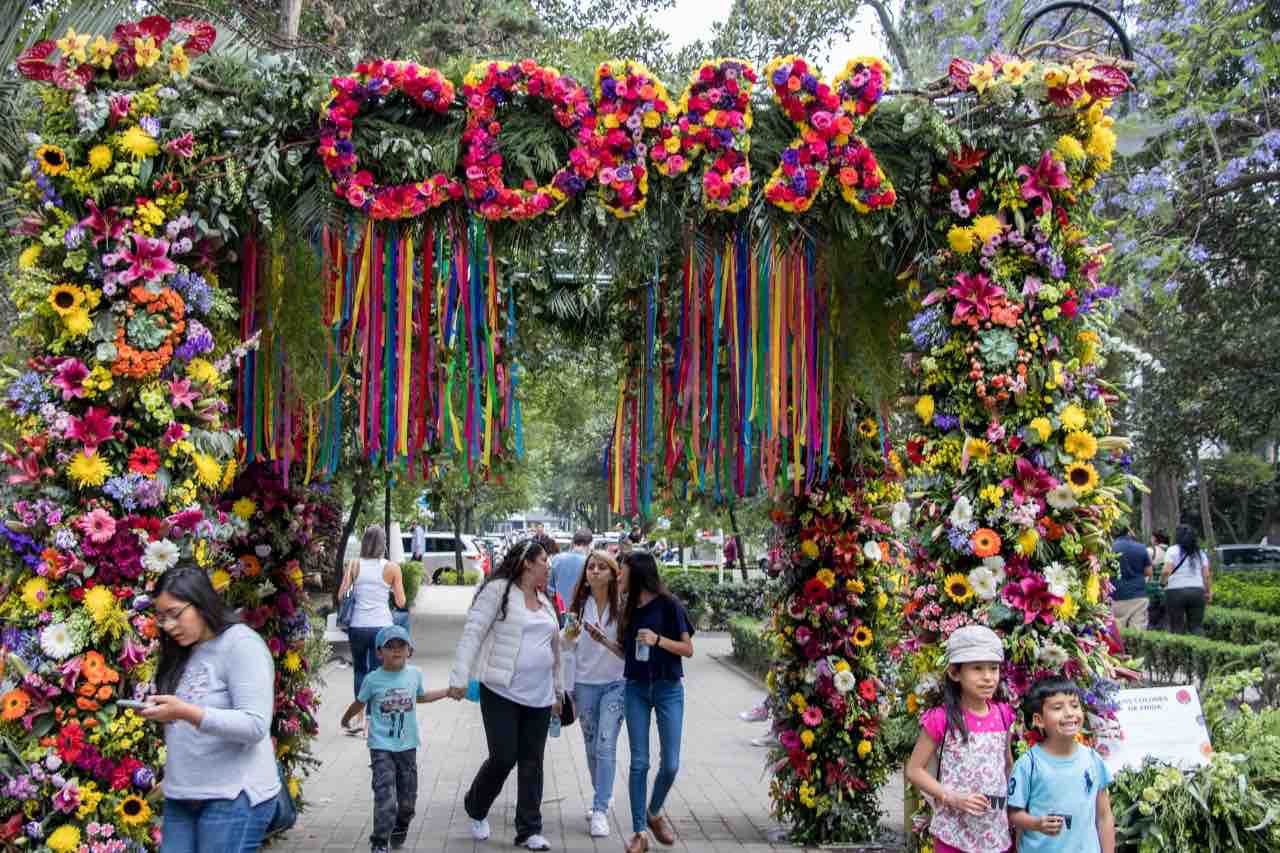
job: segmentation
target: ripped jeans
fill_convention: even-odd
[[[574,699],[584,740],[588,767],[594,790],[592,811],[607,813],[612,795],[616,771],[616,747],[624,716],[625,679],[602,684],[577,683],[574,689]]]

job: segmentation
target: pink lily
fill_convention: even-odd
[[[1052,625],[1055,620],[1053,608],[1061,604],[1063,599],[1049,592],[1047,583],[1043,577],[1038,575],[1030,575],[1008,585],[1003,590],[1004,601],[1013,608],[1023,611],[1024,624],[1030,624],[1039,619],[1047,625]]]
[[[71,419],[71,424],[67,431],[67,437],[79,440],[83,443],[85,455],[89,457],[93,456],[99,445],[113,439],[115,432],[115,425],[121,420],[116,416],[109,415],[107,408],[97,407],[90,407],[83,417]]]
[[[191,390],[191,381],[186,378],[173,379],[169,384],[169,388],[171,396],[171,404],[175,409],[184,406],[189,409],[193,409],[193,405],[199,398],[199,394]]]
[[[1014,476],[1003,481],[1001,485],[1010,490],[1014,498],[1019,501],[1033,500],[1042,501],[1042,496],[1059,484],[1047,469],[1032,464],[1029,460],[1020,457],[1016,460]]]
[[[127,220],[119,216],[115,208],[109,206],[106,211],[99,210],[95,201],[91,198],[86,200],[86,204],[90,212],[89,216],[80,221],[80,225],[89,229],[93,236],[91,241],[95,247],[103,240],[113,241],[120,237],[126,226]]]
[[[12,485],[32,484],[40,482],[44,478],[54,476],[54,471],[49,466],[41,464],[39,454],[31,452],[24,456],[7,458],[6,460],[16,472],[9,475],[7,481]]]
[[[89,376],[88,368],[80,361],[74,358],[67,358],[60,364],[51,382],[55,386],[61,390],[63,400],[65,401],[84,396],[83,380]]]
[[[991,316],[991,308],[1001,304],[1005,301],[1005,294],[1002,288],[992,283],[989,277],[983,273],[972,274],[962,272],[956,276],[956,284],[948,288],[947,294],[958,301],[953,310],[952,323],[957,325],[966,323],[975,329],[979,323],[989,320]]]
[[[176,272],[176,266],[167,256],[169,245],[167,241],[157,238],[150,238],[136,233],[132,235],[136,247],[132,252],[127,248],[121,249],[120,257],[131,265],[119,274],[119,282],[126,284],[140,278],[146,282],[154,282],[166,275]]]
[[[1046,149],[1034,170],[1026,165],[1020,166],[1016,171],[1017,176],[1023,178],[1021,194],[1025,200],[1042,199],[1046,210],[1053,209],[1051,191],[1066,189],[1072,185],[1064,165],[1053,157],[1052,153]]]

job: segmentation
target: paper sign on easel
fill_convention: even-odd
[[[1118,721],[1123,732],[1123,739],[1101,739],[1095,747],[1112,773],[1124,768],[1140,768],[1145,758],[1150,757],[1183,768],[1206,764],[1213,751],[1196,688],[1192,685],[1119,691],[1118,697]]]

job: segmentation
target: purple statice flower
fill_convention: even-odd
[[[85,233],[85,229],[77,223],[68,228],[64,235],[64,246],[71,251],[79,247],[83,240]]]
[[[204,277],[196,273],[180,273],[172,278],[172,285],[182,297],[189,310],[199,314],[206,314],[212,309],[213,290]]]
[[[144,478],[134,489],[134,497],[139,507],[144,508],[154,508],[163,500],[165,489],[164,485],[157,479]]]
[[[935,414],[934,419],[934,425],[940,430],[945,433],[956,429],[960,424],[960,420],[958,416],[943,414]]]
[[[153,138],[158,138],[161,131],[160,121],[156,118],[152,116],[144,116],[139,121],[139,126]]]
[[[189,321],[186,339],[175,351],[175,358],[180,361],[187,362],[198,356],[212,351],[215,346],[215,341],[210,331],[197,320],[193,319]]]
[[[146,478],[135,472],[130,472],[123,475],[112,477],[104,484],[103,491],[110,497],[117,501],[126,512],[133,512],[137,506],[135,495],[138,485]]]
[[[50,401],[52,396],[41,375],[33,370],[21,374],[9,384],[6,395],[10,405],[18,415],[26,417],[37,413],[42,405]]]
[[[973,525],[949,527],[947,533],[949,543],[954,550],[963,554],[971,553],[972,547],[970,538],[975,528]]]
[[[34,799],[39,792],[29,775],[22,774],[14,777],[6,784],[3,790],[4,795],[8,798],[21,801]]]

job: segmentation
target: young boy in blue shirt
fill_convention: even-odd
[[[374,801],[374,826],[370,841],[372,853],[386,853],[389,847],[399,849],[404,845],[410,821],[414,817],[417,792],[416,753],[419,741],[415,712],[416,703],[432,702],[447,697],[447,689],[425,691],[419,668],[406,664],[413,650],[408,633],[403,627],[392,625],[379,630],[375,642],[381,667],[367,675],[356,699],[342,716],[343,727],[367,706],[369,724],[368,745],[370,752]]]
[[[1009,784],[1008,806],[1010,824],[1021,830],[1018,853],[1115,853],[1115,826],[1107,787],[1112,779],[1098,752],[1075,741],[1083,729],[1085,715],[1077,686],[1064,678],[1048,677],[1035,683],[1024,699],[1023,710],[1031,715],[1031,725],[1042,733],[1045,739],[1017,760]]]

